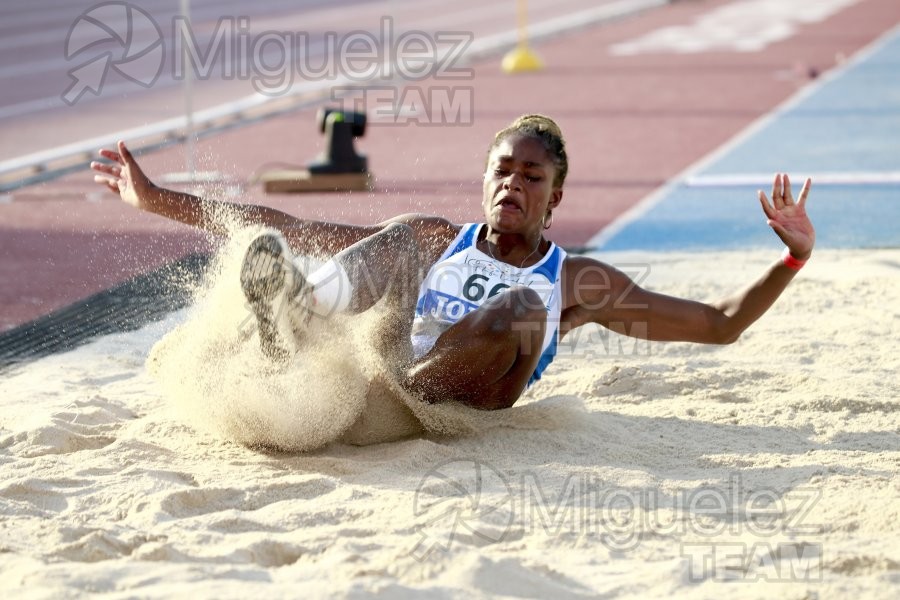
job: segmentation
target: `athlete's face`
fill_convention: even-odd
[[[490,153],[484,178],[483,207],[487,223],[496,231],[503,233],[526,233],[542,227],[544,217],[549,208],[555,208],[562,199],[562,190],[553,186],[556,169],[542,143],[531,137],[513,135],[500,142]]]

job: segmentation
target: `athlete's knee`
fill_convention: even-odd
[[[414,231],[411,226],[401,223],[392,223],[383,228],[377,235],[383,242],[383,255],[390,258],[390,267],[395,274],[399,271],[405,273],[414,278],[418,276],[420,268],[419,247]]]
[[[538,294],[532,289],[522,286],[514,286],[493,297],[478,310],[479,315],[474,324],[476,331],[472,332],[489,336],[498,343],[505,339],[520,350],[533,347],[543,337],[546,324],[546,309]]]
[[[517,285],[505,290],[493,298],[495,305],[505,313],[511,321],[539,321],[546,320],[546,308],[541,298],[537,292],[529,287]]]
[[[381,230],[380,235],[384,235],[388,237],[392,243],[412,248],[417,248],[417,246],[414,232],[411,226],[403,223],[391,223]]]
[[[546,312],[546,307],[541,297],[534,289],[524,286],[516,286],[509,290],[516,303],[517,309],[522,315],[535,313],[543,316]]]

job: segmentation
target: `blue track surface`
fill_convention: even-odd
[[[817,231],[817,247],[848,248],[900,247],[900,30],[894,31],[852,64],[776,114],[731,148],[682,181],[669,186],[633,220],[613,225],[614,234],[600,233],[590,244],[603,250],[671,250],[740,249],[762,246],[771,247],[776,238],[766,224],[755,191],[771,187],[755,180],[782,170],[791,173],[796,196],[806,175],[814,178],[813,189],[807,207]],[[861,175],[863,183],[840,183],[849,176]]]

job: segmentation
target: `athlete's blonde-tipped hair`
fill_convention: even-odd
[[[562,187],[568,171],[568,162],[564,139],[560,128],[554,120],[544,115],[536,114],[527,114],[519,117],[511,124],[497,133],[488,151],[488,155],[504,140],[513,135],[519,135],[534,138],[541,141],[552,160],[555,167],[554,187]]]

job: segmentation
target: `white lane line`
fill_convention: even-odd
[[[60,108],[65,106],[59,95],[49,97],[41,98],[3,107],[0,107],[0,120],[17,116],[25,115],[53,108]],[[129,90],[134,84],[129,83]]]
[[[814,185],[891,185],[900,183],[900,171],[878,172],[836,172],[800,173],[790,178],[795,181],[803,181],[808,177],[813,180]],[[683,182],[685,186],[698,188],[707,187],[737,187],[758,186],[764,188],[772,184],[773,174],[763,173],[753,173],[743,174],[716,174],[689,176]]]
[[[686,181],[693,177],[698,177],[702,171],[745,142],[785,113],[796,107],[829,83],[841,77],[889,44],[900,32],[899,24],[883,34],[848,60],[798,91],[768,113],[749,125],[723,145],[689,166],[622,214],[592,237],[585,245],[589,248],[598,249],[605,245],[628,225],[642,217]]]
[[[614,45],[610,50],[615,55],[629,55],[659,53],[697,53],[714,51],[757,52],[772,44],[793,37],[801,25],[821,21],[858,2],[858,0],[763,0],[744,0],[727,4],[698,16],[692,24],[666,27],[650,32],[636,39]]]
[[[47,18],[47,8],[42,8],[40,13],[30,17],[11,15],[5,24],[9,26],[21,28],[34,25],[40,25],[42,30],[3,36],[0,40],[0,50],[28,48],[50,43],[63,48],[65,39],[73,24],[81,16],[102,2],[89,2],[84,9],[65,7],[65,15],[61,17],[58,13],[54,15],[56,19],[51,24]],[[192,1],[191,10],[192,21],[201,28],[205,22],[211,22],[223,16],[244,16],[245,10],[231,6],[226,14],[218,3],[198,6]],[[169,23],[177,14],[177,2],[166,0],[150,7],[146,1],[132,3],[153,17],[154,22],[162,29],[162,25]],[[282,10],[286,8],[296,9],[298,4],[296,0],[286,0],[282,2],[268,2],[263,5],[264,10]],[[133,25],[131,29],[132,34],[153,31],[139,23]],[[119,32],[121,24],[111,20],[105,23]],[[280,21],[272,19],[273,29]],[[326,8],[325,4],[313,8]]]
[[[567,32],[604,22],[611,21],[668,4],[674,0],[622,0],[555,18],[528,26],[528,35],[530,40],[534,41],[556,36],[563,32]],[[477,39],[471,46],[466,58],[476,58],[486,54],[490,54],[517,42],[518,38],[518,30],[511,30]]]
[[[98,148],[114,145],[118,140],[132,140],[139,141],[143,138],[148,138],[182,130],[186,127],[186,117],[180,116],[162,121],[109,134],[12,159],[0,163],[0,175],[27,169],[37,165],[41,165],[68,157],[81,155],[93,157]],[[271,97],[260,94],[254,94],[233,102],[213,107],[194,113],[193,120],[197,126],[259,107],[270,102]],[[348,81],[339,82],[323,81],[299,86],[283,97],[308,94],[327,89],[334,85],[353,83]]]

